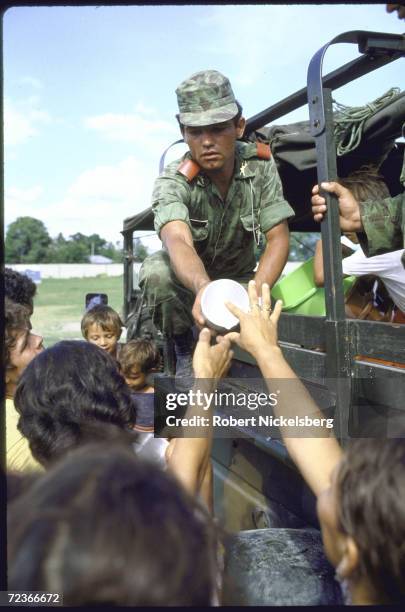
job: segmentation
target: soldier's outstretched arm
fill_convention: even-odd
[[[267,283],[271,288],[279,277],[285,265],[288,258],[289,248],[289,231],[287,221],[284,220],[265,233],[267,243],[265,250],[260,259],[258,268],[255,275],[256,286],[259,294],[261,290],[262,283]]]
[[[160,233],[162,241],[168,252],[173,270],[179,280],[184,286],[192,291],[196,296],[192,311],[193,316],[196,322],[200,327],[204,325],[205,321],[201,311],[200,303],[202,290],[210,281],[202,261],[195,250],[191,232],[187,224],[182,221],[171,221],[164,225]]]

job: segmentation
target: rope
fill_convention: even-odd
[[[337,153],[338,157],[344,155],[354,150],[360,143],[365,122],[372,116],[386,105],[400,93],[400,89],[393,87],[384,94],[372,102],[360,107],[350,107],[333,100],[337,112],[334,118],[334,131]]]

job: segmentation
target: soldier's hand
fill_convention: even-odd
[[[350,231],[357,232],[363,229],[361,220],[359,203],[356,200],[350,190],[335,182],[323,182],[320,187],[329,193],[333,193],[338,197],[339,209],[339,220],[341,229],[346,232]],[[312,190],[312,196],[311,200],[312,206],[312,212],[314,216],[314,220],[318,222],[322,221],[327,210],[326,199],[319,195],[319,186],[315,185]]]
[[[194,303],[192,309],[192,315],[198,328],[201,330],[206,324],[206,322],[201,309],[201,300],[202,294],[206,286],[210,281],[206,282],[199,290],[196,295]]]
[[[229,368],[233,355],[229,339],[222,338],[215,346],[210,346],[211,336],[209,328],[203,328],[199,335],[199,339],[194,352],[193,359],[193,369],[196,378],[200,378],[213,380],[217,380],[225,375]]]

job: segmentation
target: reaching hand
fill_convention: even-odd
[[[208,379],[217,380],[225,375],[229,368],[233,356],[233,352],[230,348],[230,340],[221,337],[216,345],[210,346],[211,334],[209,328],[203,328],[199,335],[199,340],[194,351],[193,362],[193,366],[195,377]]]
[[[240,333],[236,332],[231,332],[225,335],[224,338],[236,343],[243,349],[247,351],[256,357],[260,354],[262,350],[276,347],[278,339],[277,332],[277,325],[282,307],[282,300],[277,301],[273,312],[271,315],[271,306],[270,289],[267,283],[262,283],[262,303],[260,307],[256,291],[255,281],[249,281],[248,290],[250,305],[250,313],[245,313],[233,304],[227,302],[226,305],[230,312],[238,318],[240,323]]]
[[[339,216],[340,226],[342,230],[347,232],[352,231],[356,232],[363,230],[361,219],[359,205],[350,190],[335,182],[326,183],[321,183],[321,188],[329,193],[333,193],[338,197],[339,209]],[[319,186],[315,185],[312,190],[313,195],[311,199],[312,205],[312,212],[314,216],[314,221],[321,222],[327,210],[325,198],[319,195]]]

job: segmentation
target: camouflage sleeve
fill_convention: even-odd
[[[169,175],[162,175],[156,179],[154,186],[152,197],[152,209],[154,213],[154,227],[159,236],[162,228],[168,222],[177,220],[184,221],[190,226],[188,205],[190,200],[190,195],[189,188],[185,180],[180,177]]]
[[[399,195],[381,200],[360,202],[360,210],[363,227],[365,233],[359,236],[362,247],[367,256],[372,256],[389,251],[401,249],[404,245],[405,201],[405,192]]]
[[[281,181],[273,157],[268,161],[264,162],[263,177],[260,206],[260,224],[262,232],[265,233],[284,220],[294,216],[294,211],[284,198],[283,194]]]

